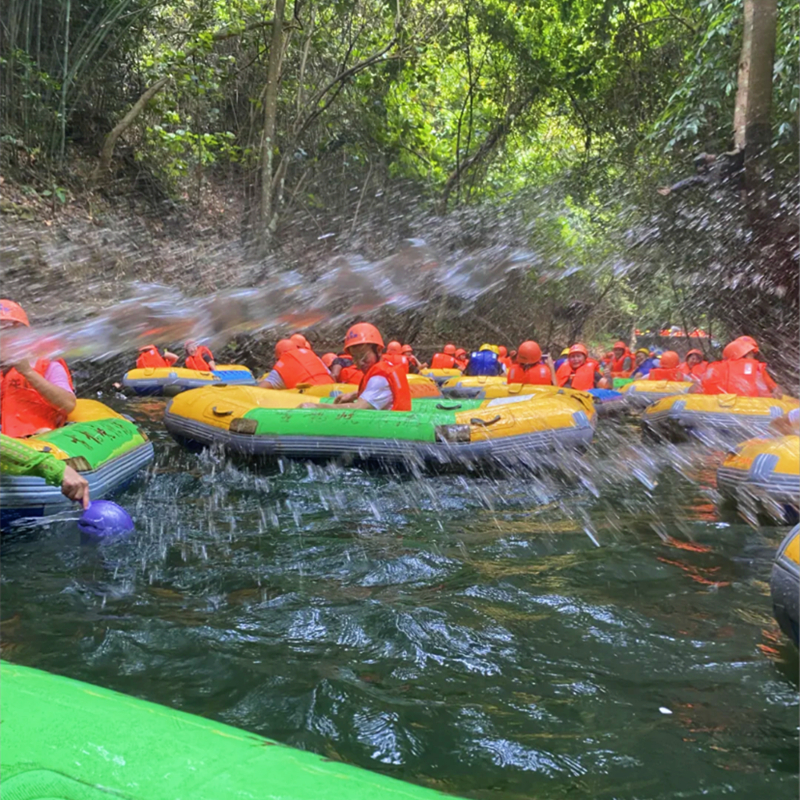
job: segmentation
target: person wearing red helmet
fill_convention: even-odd
[[[408,344],[403,344],[401,350],[401,355],[407,359],[409,366],[409,373],[418,374],[421,368],[422,368],[426,365],[421,364],[414,354],[414,351],[412,346]]]
[[[40,359],[32,366],[27,359],[2,368],[2,380],[0,384],[0,427],[3,433],[14,438],[22,438],[63,426],[66,422],[67,415],[75,409],[76,401],[71,374],[64,360]],[[7,299],[0,299],[0,329],[30,327],[27,315],[20,305]]]
[[[335,399],[333,404],[302,404],[302,408],[341,410],[341,408],[406,411],[411,411],[411,398],[410,389],[406,375],[401,369],[381,359],[384,346],[381,334],[374,325],[367,323],[359,323],[352,326],[347,332],[344,343],[344,348],[364,375],[357,391],[342,394]]]
[[[705,394],[730,394],[754,397],[783,397],[783,390],[768,373],[765,363],[757,360],[759,350],[757,342],[751,336],[741,336],[729,343],[723,350],[723,360],[711,363],[701,379],[700,384],[692,389]]]
[[[567,361],[561,365],[556,374],[556,378],[558,386],[584,391],[595,388],[609,388],[607,379],[602,376],[598,362],[590,358],[588,350],[583,344],[578,343],[570,346]]]
[[[675,351],[667,350],[662,353],[659,362],[659,367],[655,367],[651,368],[648,374],[641,380],[660,381],[684,381],[684,373],[680,366],[680,358]]]
[[[410,370],[410,363],[408,358],[402,354],[402,344],[398,341],[390,341],[386,346],[385,351],[381,357],[382,360],[403,371],[407,375]]]
[[[505,346],[501,345],[498,348],[498,359],[503,366],[505,372],[507,375],[512,365],[512,360],[508,354],[508,350]]]
[[[310,350],[304,347],[299,347],[290,339],[283,339],[278,342],[275,347],[276,362],[272,370],[258,385],[264,388],[280,390],[285,389],[295,389],[299,384],[318,385],[330,384],[333,380],[331,374],[320,358]]]
[[[700,379],[706,371],[708,367],[708,363],[702,351],[698,349],[693,349],[688,351],[684,362],[679,365],[679,368],[686,377],[684,379]]]
[[[466,350],[462,348],[458,348],[453,355],[455,362],[455,368],[459,369],[463,372],[466,368],[469,362],[469,356]]]
[[[199,345],[195,340],[190,340],[185,343],[184,347],[186,354],[185,365],[187,369],[203,371],[212,371],[216,369],[215,359],[209,348],[203,345]]]
[[[456,357],[456,347],[452,343],[448,343],[444,347],[442,352],[435,353],[431,360],[430,367],[433,369],[450,369],[457,368]]]
[[[552,362],[549,358],[544,359],[539,344],[534,341],[529,340],[520,344],[517,354],[516,363],[512,363],[509,369],[507,379],[508,384],[517,383],[535,385],[554,385],[556,381],[555,371]]]
[[[630,351],[626,343],[620,340],[615,343],[613,349],[613,354],[610,365],[611,373],[613,377],[628,378],[635,368],[635,357]]]

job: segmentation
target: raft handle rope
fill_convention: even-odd
[[[469,421],[471,425],[478,425],[483,427],[487,427],[501,420],[502,419],[501,415],[496,415],[493,419],[489,420],[485,420],[478,418],[473,418]]]
[[[216,406],[212,407],[212,412],[215,416],[224,417],[233,415],[233,410],[219,411]]]
[[[452,410],[458,410],[462,408],[462,404],[447,405],[443,403],[437,403],[435,407],[439,410],[451,411]]]

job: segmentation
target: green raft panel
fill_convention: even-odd
[[[232,727],[42,671],[0,662],[2,745],[0,752],[0,792],[3,800],[235,800],[434,800],[446,795],[288,747]]]

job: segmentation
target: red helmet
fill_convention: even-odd
[[[675,351],[667,350],[663,352],[660,358],[660,367],[666,369],[672,369],[677,368],[680,362],[680,359],[678,355]]]
[[[588,358],[589,353],[585,345],[581,343],[577,343],[572,345],[569,349],[569,355],[580,354],[584,355]]]
[[[27,327],[31,327],[26,314],[22,307],[16,302],[6,299],[0,299],[0,322],[11,322],[21,324]]]
[[[402,344],[401,352],[404,354],[413,354],[413,348],[412,346],[408,344],[404,344],[403,346]]]
[[[502,345],[498,347],[499,351],[498,355],[502,358],[507,357],[508,353],[508,351],[506,347]]]
[[[464,348],[460,348],[455,351],[454,356],[457,357],[463,357],[467,356],[467,352]]]
[[[453,356],[457,354],[457,351],[454,344],[449,343],[444,346],[443,352],[444,354]]]
[[[627,351],[628,347],[625,342],[624,342],[620,340],[616,342],[613,346],[613,350],[622,349]]]
[[[310,345],[307,339],[303,335],[299,333],[295,333],[290,336],[289,339],[296,347],[310,349]]]
[[[275,354],[275,358],[278,359],[287,351],[293,349],[297,349],[296,343],[290,339],[281,339],[276,343],[274,352]]]
[[[337,356],[335,353],[329,352],[324,354],[321,358],[322,361],[329,370]]]
[[[727,358],[732,359],[738,359],[742,358],[752,351],[759,353],[757,342],[752,337],[746,336],[742,336],[729,343],[723,352],[723,358],[727,352]]]
[[[402,348],[401,343],[395,340],[391,340],[386,347],[386,352],[393,354],[399,354],[402,352]]]
[[[529,340],[522,343],[519,347],[517,359],[520,364],[534,364],[541,360],[542,354],[539,344],[534,341]]]
[[[344,346],[345,352],[349,352],[350,347],[361,344],[372,344],[377,346],[381,352],[384,348],[384,343],[381,334],[375,326],[369,323],[357,323],[350,328],[347,333],[344,342]]]

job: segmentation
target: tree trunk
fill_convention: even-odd
[[[747,77],[747,106],[745,130],[745,175],[748,190],[761,194],[761,186],[768,163],[772,134],[770,121],[773,87],[773,77],[777,24],[777,0],[745,0],[746,18],[749,13],[752,17],[749,70]]]
[[[266,253],[274,230],[273,189],[273,167],[278,96],[283,55],[283,32],[285,5],[285,0],[275,0],[275,4],[268,67],[267,81],[264,97],[264,125],[262,134],[260,163],[261,183],[257,236],[258,248],[262,255]]]
[[[734,150],[741,151],[745,146],[745,134],[747,114],[747,106],[752,45],[752,29],[754,4],[753,0],[745,0],[744,5],[743,33],[741,54],[738,66],[737,89],[735,104],[733,125],[734,131]]]

